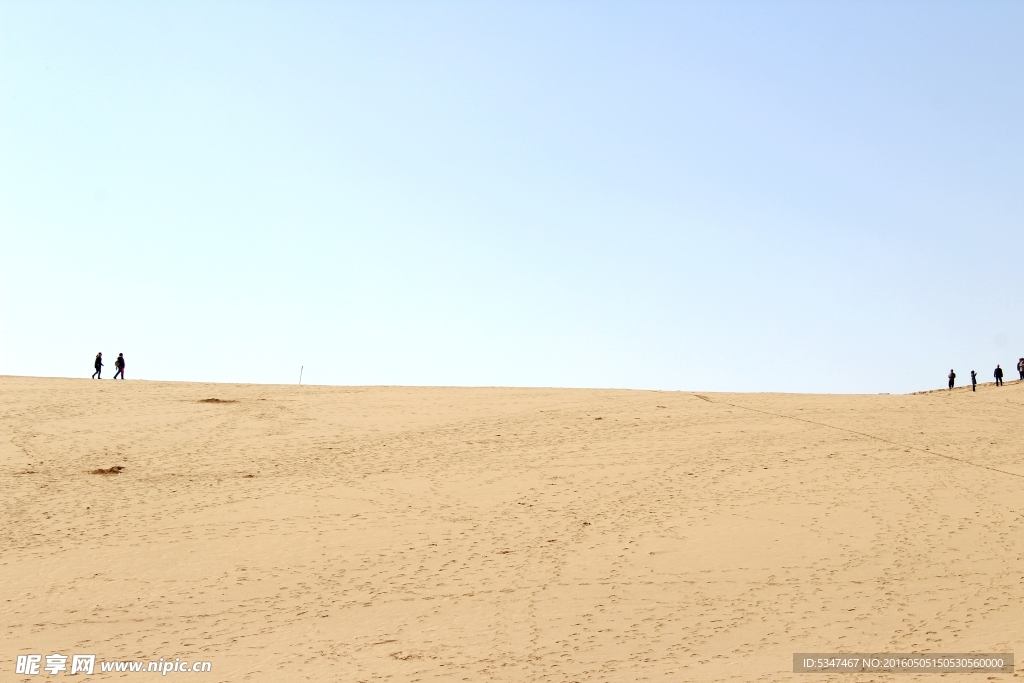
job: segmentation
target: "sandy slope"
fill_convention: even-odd
[[[901,396],[757,395],[522,389],[339,388],[40,379],[0,377],[0,593],[3,633],[0,680],[12,680],[16,653],[96,653],[101,659],[177,657],[212,660],[214,673],[194,676],[203,681],[375,681],[822,680],[819,676],[790,673],[793,651],[1014,651],[1024,632],[1024,385]],[[88,473],[117,464],[125,468],[120,476]],[[886,677],[836,676],[834,680],[878,680]],[[937,679],[902,674],[889,680]],[[199,403],[212,396],[235,403]]]

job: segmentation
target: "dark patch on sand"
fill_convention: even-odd
[[[224,400],[216,398],[208,398],[197,401],[203,403],[236,403],[238,400]]]
[[[91,474],[106,475],[113,475],[120,474],[125,468],[122,466],[113,466],[107,469],[97,469],[90,472]]]
[[[409,653],[405,652],[394,652],[389,654],[390,658],[398,660],[405,661],[416,659],[421,659],[423,655],[420,653],[413,652]]]

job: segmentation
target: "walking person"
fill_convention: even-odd
[[[954,385],[956,376],[955,372],[951,368],[948,378],[948,386],[950,390],[954,388]]]
[[[115,361],[115,367],[117,371],[112,379],[117,379],[119,374],[122,380],[124,380],[124,375],[125,361],[123,357],[123,353],[119,353],[118,357]]]
[[[975,371],[973,369],[970,374],[971,375],[972,391],[976,391],[977,380],[977,376]]]
[[[1024,380],[1024,358],[1021,358],[1017,365],[1018,373],[1019,371],[1020,380]]]
[[[102,357],[102,353],[98,352],[95,359],[94,364],[94,368],[95,370],[91,378],[97,379],[101,379],[101,371],[103,366]]]
[[[1001,386],[1003,383],[1003,372],[1000,366],[998,364],[994,372],[994,375],[996,386]]]

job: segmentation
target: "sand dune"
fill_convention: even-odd
[[[821,680],[790,672],[795,651],[1012,652],[1024,633],[1024,390],[1020,383],[901,396],[842,396],[532,389],[359,388],[94,381],[0,377],[2,680],[12,680],[17,653],[96,653],[100,659],[209,659],[214,671],[193,677],[205,681],[715,681]],[[934,680],[928,674],[841,678],[847,680]]]

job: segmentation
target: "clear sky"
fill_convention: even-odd
[[[997,362],[1011,372],[1024,347],[1024,2],[671,2],[59,3],[0,2],[0,374],[89,377],[94,353],[104,351],[109,377],[118,351],[127,357],[129,379],[282,382],[336,384],[572,386],[745,391],[900,392],[943,386],[950,366],[966,381],[971,368],[988,380]]]

